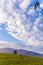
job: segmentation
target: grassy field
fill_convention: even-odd
[[[10,54],[0,54],[0,65],[43,65],[43,58],[34,57],[30,56],[22,56],[22,58],[20,58],[20,55]]]

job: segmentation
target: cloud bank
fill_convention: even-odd
[[[21,49],[21,46],[20,46],[15,43],[10,42],[6,41],[0,41],[0,48],[12,48],[17,49]]]

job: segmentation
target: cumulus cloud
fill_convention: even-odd
[[[25,2],[25,0],[24,0],[24,2],[19,5],[18,5],[20,7],[20,9],[18,9],[18,10],[17,9],[15,10],[14,8],[12,8],[12,4],[13,4],[13,2],[11,3],[9,0],[10,4],[9,3],[6,3],[6,6],[5,9],[7,10],[5,12],[3,12],[3,8],[1,9],[1,11],[0,11],[1,13],[0,14],[2,15],[0,16],[0,23],[5,23],[6,22],[6,24],[7,25],[6,27],[5,30],[7,30],[8,34],[10,34],[12,36],[18,39],[24,41],[26,44],[25,45],[27,45],[27,46],[33,46],[34,47],[37,47],[33,49],[35,49],[43,44],[43,25],[41,21],[42,21],[43,18],[43,16],[40,15],[40,16],[36,16],[41,13],[40,13],[38,9],[35,11],[33,6],[33,9],[31,8],[32,6],[30,8],[26,14],[24,13],[24,11],[21,10],[25,10],[27,6],[28,7],[27,4],[25,5],[26,7],[24,7],[24,2]],[[31,3],[31,1],[28,0],[28,1],[26,1],[28,3],[28,1],[29,1],[29,3]],[[9,7],[7,8],[7,6]],[[10,11],[10,10],[12,10]],[[19,11],[17,12],[17,11]],[[17,11],[16,11],[17,10]],[[38,12],[39,12],[39,13]],[[37,13],[38,13],[38,14]],[[2,18],[2,19],[1,19]]]

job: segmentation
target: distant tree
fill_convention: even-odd
[[[16,54],[17,54],[17,50],[14,50],[13,53]]]
[[[20,58],[22,58],[22,54],[20,54]]]

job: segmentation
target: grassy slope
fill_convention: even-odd
[[[30,56],[23,56],[21,59],[19,55],[9,54],[0,54],[0,65],[43,65],[43,58],[34,57]]]

